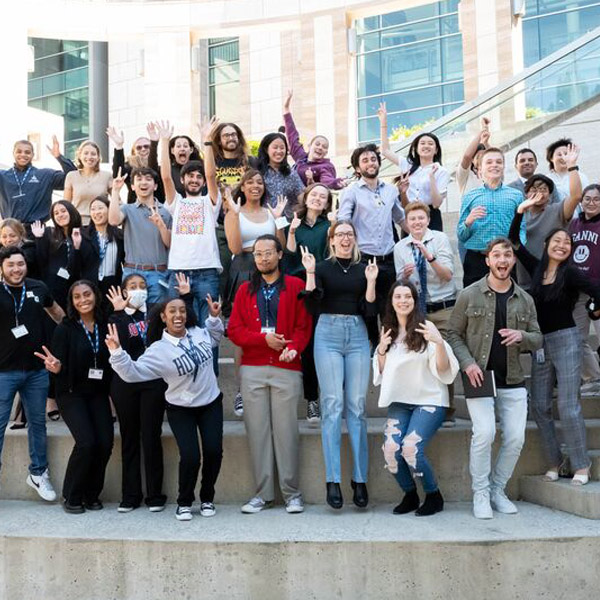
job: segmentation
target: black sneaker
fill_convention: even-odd
[[[192,510],[190,506],[178,506],[176,510],[176,519],[180,521],[188,521],[192,520],[193,515],[192,514]]]
[[[235,397],[234,402],[234,414],[239,417],[243,417],[243,399],[240,391],[239,393],[239,390]]]
[[[314,424],[319,423],[321,416],[319,402],[317,401],[309,401],[307,404],[307,416],[306,418],[309,423]]]
[[[119,505],[118,509],[117,509],[119,513],[127,513],[132,511],[138,508],[140,506],[124,502],[121,502]]]
[[[77,505],[73,504],[71,504],[66,500],[64,500],[63,505],[63,507],[64,511],[70,514],[81,514],[85,513],[85,507],[81,504]]]

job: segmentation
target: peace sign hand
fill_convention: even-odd
[[[399,178],[396,183],[396,185],[400,193],[406,193],[409,187],[410,183],[409,176],[409,172],[408,172],[401,174]]]
[[[119,349],[121,347],[117,327],[115,324],[108,324],[108,332],[105,341],[106,345],[110,351],[114,351]]]
[[[375,257],[369,260],[367,265],[365,269],[365,274],[366,278],[369,283],[376,281],[378,274],[378,268]]]
[[[231,190],[228,186],[225,190],[225,198],[226,202],[227,210],[231,210],[234,215],[239,215],[241,208],[241,197],[234,201]]]
[[[50,372],[54,374],[58,374],[61,370],[62,366],[60,360],[55,357],[49,350],[46,346],[42,346],[43,353],[38,352],[34,352],[34,355],[44,361],[44,365],[46,369]]]
[[[314,274],[315,272],[316,261],[314,255],[309,252],[308,248],[304,246],[300,246],[301,257],[302,263],[304,267],[308,274]]]
[[[214,301],[211,295],[207,293],[206,299],[208,306],[209,312],[212,317],[217,317],[221,314],[221,310],[222,304],[220,296],[218,301]]]
[[[189,277],[184,274],[186,273],[178,272],[175,275],[177,283],[175,288],[181,296],[191,293],[191,286]]]
[[[166,226],[165,225],[162,217],[155,206],[150,208],[151,213],[149,217],[148,217],[151,222],[159,229]]]
[[[376,350],[378,354],[382,355],[386,353],[388,349],[392,342],[391,334],[393,330],[389,329],[386,331],[384,327],[381,327],[380,338],[378,346]]]
[[[127,306],[127,300],[123,296],[122,291],[120,286],[111,286],[106,296],[113,306],[115,311],[123,311]]]
[[[122,173],[121,167],[119,167],[117,175],[113,180],[112,184],[112,188],[118,192],[120,192],[120,191],[123,186],[128,175],[126,172],[123,176],[121,173]]]

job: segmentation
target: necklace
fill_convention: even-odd
[[[335,262],[338,264],[344,273],[345,274],[347,274],[351,265],[345,268],[340,262],[338,258]]]

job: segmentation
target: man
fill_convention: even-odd
[[[456,298],[456,287],[454,281],[454,254],[449,239],[445,233],[429,229],[429,205],[415,201],[405,207],[405,226],[410,234],[398,242],[394,249],[395,268],[398,279],[409,279],[419,290],[420,309],[435,325],[446,340],[447,326]],[[449,387],[450,406],[444,426],[454,426],[453,391],[454,387],[452,383]]]
[[[33,353],[45,351],[49,342],[45,312],[58,324],[64,317],[64,312],[52,297],[46,285],[40,281],[27,278],[27,268],[25,258],[21,249],[11,246],[0,249],[0,270],[3,282],[0,286],[0,334],[2,341],[0,348],[0,456],[2,451],[4,437],[15,395],[19,393],[27,417],[30,461],[29,474],[26,481],[45,501],[56,501],[56,494],[50,482],[47,459],[45,410],[49,384],[48,372]]]
[[[492,147],[482,151],[480,174],[483,181],[483,185],[468,192],[463,196],[457,230],[457,237],[464,245],[466,251],[463,263],[463,286],[466,287],[485,276],[488,270],[486,256],[486,246],[492,239],[507,235],[516,209],[523,199],[522,192],[503,184],[504,170],[504,156],[501,150]],[[521,231],[522,242],[525,243],[525,224],[523,223]]]
[[[230,340],[243,350],[240,373],[242,395],[244,399],[244,417],[256,484],[256,495],[241,508],[243,513],[256,513],[271,506],[274,498],[274,457],[276,461],[280,486],[288,513],[303,512],[304,506],[299,486],[297,402],[302,398],[302,380],[300,355],[307,345],[312,333],[312,320],[298,295],[304,288],[304,281],[294,277],[283,275],[280,267],[283,254],[281,243],[274,235],[264,235],[257,238],[253,248],[256,269],[250,281],[242,284],[235,297],[228,332]]]
[[[109,209],[109,224],[115,226],[123,224],[125,259],[123,266],[123,278],[135,273],[143,276],[146,280],[148,288],[148,304],[152,305],[161,301],[168,290],[167,269],[168,253],[171,237],[170,227],[171,223],[171,216],[163,206],[156,199],[154,195],[158,184],[158,175],[154,170],[147,168],[134,168],[131,173],[132,187],[136,194],[136,203],[120,205],[120,191],[124,184],[125,178],[119,172],[113,183]]]
[[[15,143],[13,149],[14,166],[6,170],[0,170],[0,213],[3,218],[15,218],[22,222],[29,233],[32,223],[39,220],[43,223],[49,219],[53,190],[62,190],[64,186],[65,176],[69,171],[76,170],[75,163],[61,155],[58,139],[54,135],[51,151],[62,167],[62,171],[50,169],[39,169],[32,164],[34,156],[34,146],[27,140],[20,140]]]
[[[169,287],[171,294],[175,294],[177,284],[176,273],[183,272],[189,279],[194,301],[194,307],[200,323],[204,323],[208,315],[207,293],[214,298],[219,297],[219,275],[222,270],[215,231],[216,219],[220,206],[220,197],[214,175],[206,181],[203,164],[198,161],[188,161],[181,169],[180,173],[185,192],[185,198],[176,192],[169,161],[169,141],[173,134],[173,129],[168,122],[159,124],[161,144],[161,173],[165,194],[165,208],[173,218],[168,266],[170,272]],[[208,195],[200,194],[206,183],[208,184]],[[207,147],[207,154],[211,151]]]
[[[483,382],[484,370],[493,371],[497,389],[497,397],[488,397],[467,399],[467,405],[472,422],[472,436],[470,452],[470,469],[472,480],[474,517],[487,520],[493,517],[492,506],[499,512],[510,514],[517,512],[517,508],[507,497],[504,490],[514,470],[524,442],[527,413],[527,395],[519,355],[524,352],[533,352],[542,346],[543,339],[539,328],[533,299],[510,279],[516,259],[511,243],[506,238],[498,238],[488,244],[486,260],[490,273],[462,291],[458,297],[448,325],[448,341],[471,384],[478,388]],[[491,466],[492,445],[496,434],[495,412],[499,414],[502,442],[493,470]]]
[[[515,165],[514,165],[518,175],[517,179],[507,184],[509,186],[519,190],[525,194],[525,184],[529,178],[533,176],[536,172],[538,167],[537,157],[534,151],[529,148],[522,148],[515,154]],[[549,203],[559,202],[559,197],[554,185],[553,187]]]
[[[342,193],[338,215],[338,221],[352,221],[357,234],[357,241],[362,257],[362,261],[366,264],[374,258],[379,268],[376,289],[379,316],[382,316],[389,290],[396,277],[393,252],[395,241],[394,223],[400,224],[404,223],[404,211],[401,206],[398,189],[393,185],[385,183],[378,178],[381,162],[381,157],[375,143],[356,148],[351,155],[351,163],[359,180],[356,184],[348,188]],[[379,334],[376,318],[367,320],[370,341],[374,348],[377,344]]]

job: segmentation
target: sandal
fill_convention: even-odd
[[[52,421],[56,421],[55,422],[60,420],[60,414],[59,410],[52,410],[47,413],[48,418]]]
[[[571,482],[572,485],[579,486],[586,485],[589,481],[589,475],[590,471],[588,467],[585,473],[575,474],[572,479]]]
[[[554,482],[558,481],[559,477],[559,473],[557,468],[557,470],[551,469],[546,472],[543,476],[543,481],[548,482]]]
[[[15,414],[14,424],[10,426],[10,430],[18,430],[26,428],[27,424],[27,419],[24,411],[23,406],[20,400]]]

